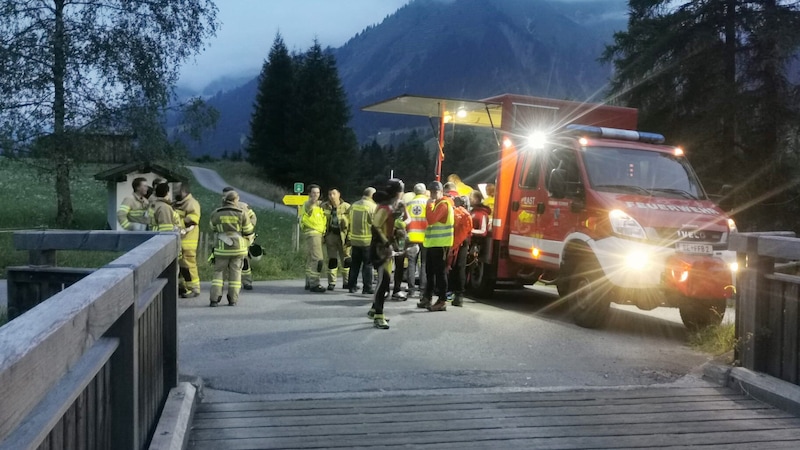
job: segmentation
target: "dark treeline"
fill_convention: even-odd
[[[701,0],[677,2],[670,0],[630,0],[628,29],[615,34],[615,42],[606,48],[603,59],[616,67],[610,91],[616,103],[640,109],[640,128],[662,132],[671,143],[685,146],[689,157],[707,189],[713,193],[727,183],[734,188],[720,203],[730,208],[742,230],[800,229],[799,217],[800,207],[800,166],[798,162],[800,119],[800,93],[797,55],[800,42],[800,7],[797,1],[761,0]]]
[[[366,186],[378,187],[392,175],[404,180],[409,190],[414,183],[431,181],[435,178],[436,138],[429,133],[412,132],[391,137],[389,144],[381,145],[375,140],[359,148],[352,129],[348,127],[350,113],[333,56],[316,43],[306,53],[290,55],[279,33],[262,68],[251,123],[247,151],[249,161],[260,168],[270,181],[287,188],[295,182],[319,184],[324,191],[331,187],[338,187],[347,198],[356,198]],[[493,133],[467,128],[450,128],[445,131],[445,158],[442,174],[458,173],[464,181],[474,183],[494,181],[497,146]]]

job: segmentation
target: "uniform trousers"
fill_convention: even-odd
[[[351,252],[352,254],[352,260],[349,272],[348,285],[353,290],[357,285],[359,270],[360,270],[362,276],[363,288],[365,291],[371,289],[373,281],[372,274],[373,271],[370,263],[369,246],[352,246]]]
[[[430,247],[426,249],[426,273],[427,277],[423,297],[431,300],[434,293],[438,296],[439,300],[446,301],[447,283],[446,260],[449,247]]]
[[[323,257],[322,246],[323,237],[321,233],[314,231],[306,231],[303,236],[305,241],[306,261],[306,284],[310,287],[314,287],[320,285],[320,275]]]
[[[211,285],[210,298],[211,302],[217,302],[221,299],[226,276],[228,283],[228,292],[227,296],[229,304],[237,304],[241,287],[241,273],[244,256],[225,256],[215,255],[214,262],[214,273]]]
[[[182,283],[184,291],[200,292],[200,282],[197,264],[197,255],[196,246],[193,248],[182,247],[181,258],[179,262],[181,270],[183,282]]]
[[[338,267],[331,268],[331,264],[329,264],[327,276],[329,285],[335,286],[339,267],[341,267],[341,272],[344,285],[349,284],[349,277],[350,269],[343,266],[344,258],[351,258],[351,246],[344,244],[340,234],[331,232],[326,234],[324,240],[329,261],[335,259],[337,260],[336,265]]]

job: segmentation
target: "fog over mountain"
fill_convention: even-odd
[[[365,29],[339,48],[332,49],[353,113],[351,125],[363,143],[380,130],[401,127],[409,123],[408,119],[398,116],[360,112],[360,107],[403,93],[478,99],[505,93],[514,93],[577,100],[600,100],[612,67],[599,64],[597,60],[606,44],[612,41],[613,32],[626,28],[627,1],[622,0],[416,0],[402,7],[379,24]],[[249,120],[257,88],[257,76],[231,90],[231,79],[213,88],[220,92],[207,100],[221,113],[216,130],[207,134],[199,145],[192,145],[191,152],[195,155],[207,154],[215,156],[241,149],[249,130]],[[207,87],[204,93],[215,92]]]

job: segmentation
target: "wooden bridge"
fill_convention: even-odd
[[[0,449],[107,449],[178,448],[183,444],[196,449],[273,448],[365,448],[381,446],[440,448],[676,448],[702,445],[707,448],[800,448],[800,395],[793,399],[800,379],[798,322],[800,277],[781,269],[788,260],[800,260],[800,240],[788,235],[739,234],[730,244],[740,255],[737,308],[738,359],[743,365],[731,370],[729,387],[686,388],[586,389],[564,392],[530,391],[409,394],[403,392],[331,398],[199,404],[189,437],[165,445],[156,429],[170,390],[177,386],[177,234],[54,231],[15,234],[16,247],[31,252],[30,265],[9,270],[9,292],[16,315],[32,307],[0,329]],[[111,263],[97,270],[58,268],[55,251],[69,249],[127,251]]]

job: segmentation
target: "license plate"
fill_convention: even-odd
[[[709,244],[704,244],[686,243],[680,242],[676,244],[676,251],[683,253],[706,254],[713,254],[713,246]]]

